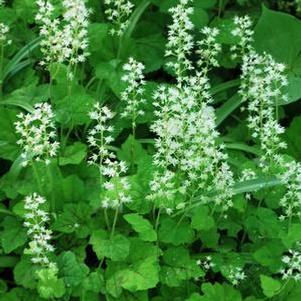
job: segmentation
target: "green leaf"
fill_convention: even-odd
[[[295,244],[296,243],[301,240],[301,224],[292,224],[288,230],[289,231],[284,231],[280,233],[280,238],[281,238],[283,243],[288,249],[293,247]]]
[[[20,150],[16,143],[16,142],[18,138],[16,134],[15,133],[15,128],[14,123],[16,120],[16,111],[3,108],[0,108],[0,157],[9,160],[15,160]]]
[[[107,238],[107,234],[102,230],[98,230],[93,232],[90,239],[90,243],[92,244],[93,249],[97,256],[100,260],[104,257],[110,258],[113,261],[119,261],[123,260],[127,257],[129,253],[130,243],[128,239],[124,236],[119,234],[114,235],[111,239]]]
[[[249,180],[234,184],[233,190],[234,194],[238,194],[248,192],[253,192],[262,189],[276,186],[281,185],[283,185],[283,183],[280,179],[274,178],[273,177],[269,178],[261,177],[263,178],[258,178],[253,180]]]
[[[1,242],[5,253],[9,253],[18,248],[19,247],[24,245],[27,239],[27,236],[26,231],[24,227],[21,222],[16,219],[15,217],[7,216],[4,220],[2,224],[4,228],[4,230],[1,235]]]
[[[91,273],[90,272],[89,276],[85,278],[83,283],[83,287],[85,291],[90,291],[96,293],[103,292],[104,288],[105,280],[104,282],[104,277],[101,271],[99,270],[96,271]]]
[[[34,49],[39,46],[41,39],[42,38],[38,37],[30,42],[18,51],[14,56],[8,63],[5,67],[3,71],[3,79],[2,77],[3,82],[7,79],[14,73],[16,72],[16,67],[17,69],[19,65],[22,60],[31,54]]]
[[[194,235],[194,231],[191,228],[188,222],[185,220],[178,224],[175,220],[167,217],[163,219],[162,219],[159,230],[158,237],[159,235],[159,240],[166,243],[170,243],[177,246],[178,245],[185,243],[191,243],[193,239]]]
[[[200,295],[197,293],[193,293],[189,298],[184,301],[202,301],[201,295]]]
[[[254,43],[257,50],[263,52],[265,51],[270,54],[278,61],[287,64],[292,67],[297,59],[301,49],[301,21],[291,15],[270,10],[263,6],[262,14],[255,28]]]
[[[288,75],[288,85],[282,89],[283,93],[283,94],[287,96],[287,100],[285,101],[283,100],[278,103],[278,105],[287,105],[293,102],[298,101],[301,97],[301,79],[300,77],[296,77],[294,74],[290,73]]]
[[[144,63],[146,68],[144,72],[152,72],[160,69],[164,62],[164,52],[166,41],[162,34],[155,34],[146,36],[136,39],[134,43],[130,43],[134,46],[130,54],[135,57],[135,59]]]
[[[36,286],[36,282],[35,273],[38,267],[34,265],[31,260],[27,255],[26,257],[24,257],[18,262],[13,271],[16,284],[21,285],[26,288],[30,289],[34,289]]]
[[[190,258],[189,253],[187,249],[183,247],[174,247],[167,249],[164,253],[163,257],[164,261],[167,266],[162,266],[160,272],[160,281],[165,284],[171,287],[176,287],[181,285],[181,282],[192,278],[196,278],[203,277],[204,273],[202,269],[198,266],[196,260]]]
[[[86,145],[79,142],[75,142],[75,143],[66,147],[63,154],[62,155],[59,159],[59,164],[62,166],[70,164],[76,164],[74,165],[80,164],[85,157],[86,157],[87,147]]]
[[[206,11],[203,9],[199,7],[197,9],[195,6],[193,14],[191,16],[191,20],[194,25],[196,30],[200,30],[201,29],[208,24],[209,20],[209,17]]]
[[[63,279],[58,279],[57,277],[56,270],[49,268],[48,269],[44,269],[37,271],[37,275],[39,279],[37,286],[37,290],[39,294],[42,298],[48,299],[53,298],[58,298],[62,297],[65,293],[65,285]]]
[[[226,284],[222,285],[218,283],[212,284],[208,283],[204,283],[203,285],[202,283],[202,290],[204,294],[205,295],[201,297],[200,301],[211,301],[215,300],[222,301],[242,301],[241,296],[239,292],[230,286]]]
[[[63,213],[59,214],[56,220],[53,225],[53,229],[60,232],[69,234],[75,232],[77,237],[83,238],[88,235],[90,231],[89,222],[92,211],[88,204],[84,202],[81,202],[77,204],[73,203],[74,204],[67,204],[64,206]]]
[[[66,96],[58,101],[56,105],[57,109],[56,115],[58,120],[62,125],[70,127],[78,125],[87,124],[90,120],[88,114],[91,110],[95,101],[91,96],[86,93],[83,89],[76,86],[73,90],[71,95]],[[66,89],[65,85],[63,89]]]
[[[144,160],[144,159],[147,155],[141,144],[141,143],[134,139],[135,138],[131,135],[130,134],[126,141],[122,144],[121,148],[117,152],[117,156],[119,160],[122,160],[130,164],[134,161],[134,163],[138,163]]]
[[[216,125],[218,126],[228,117],[241,105],[241,99],[239,95],[236,94],[233,96],[221,106],[221,107],[216,110]]]
[[[193,210],[191,216],[191,227],[197,230],[205,230],[205,231],[209,230],[215,225],[214,220],[209,214],[209,210],[208,207],[205,206],[199,207]]]
[[[127,222],[131,224],[133,228],[139,235],[140,239],[144,241],[156,241],[157,239],[157,235],[152,226],[150,222],[137,214],[127,214],[122,217],[127,221]]]
[[[0,256],[0,268],[11,268],[15,266],[19,259],[18,257],[12,256]]]
[[[264,295],[270,298],[274,296],[278,293],[281,288],[281,283],[278,281],[268,276],[262,275],[260,275],[261,286],[263,290]]]
[[[128,269],[123,270],[118,273],[121,281],[121,286],[129,291],[134,292],[143,290],[147,290],[155,287],[159,280],[157,259],[154,257],[149,257],[139,262],[135,263]]]
[[[281,258],[284,251],[285,251],[280,241],[275,239],[276,240],[266,241],[263,246],[258,246],[254,253],[253,254],[254,259],[262,265],[262,266],[267,267],[273,272],[277,273],[279,271],[280,267]]]
[[[61,253],[58,262],[59,273],[63,280],[67,288],[73,290],[74,288],[82,283],[86,277],[89,271],[89,268],[83,263],[79,262],[74,253],[70,251],[69,251]]]
[[[286,131],[284,135],[284,138],[288,146],[287,147],[287,153],[292,156],[297,160],[301,160],[301,146],[299,142],[301,138],[301,134],[300,130],[301,124],[301,116],[297,116],[299,117],[295,117]]]
[[[125,38],[129,38],[132,34],[139,20],[144,12],[151,3],[151,1],[149,0],[142,0],[136,8],[129,19],[129,24],[127,27],[125,33],[124,31],[124,36]]]

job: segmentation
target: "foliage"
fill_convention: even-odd
[[[301,116],[301,40],[300,1],[214,0],[50,0],[0,0],[0,301],[38,301],[47,300],[94,301],[98,300],[143,301],[296,301],[301,299],[301,148],[300,144]]]

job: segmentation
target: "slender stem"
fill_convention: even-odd
[[[220,17],[222,12],[223,6],[223,0],[219,0],[218,15],[218,17]]]
[[[161,210],[163,209],[159,208],[156,220],[155,224],[155,228],[156,234],[158,232],[159,220],[160,220]]]
[[[41,195],[42,191],[42,183],[41,183],[39,174],[35,164],[36,163],[32,161],[32,165],[31,163],[33,174],[34,172],[34,176],[38,186],[38,191]]]
[[[109,218],[108,217],[107,210],[105,207],[104,212],[104,216],[106,224],[108,231],[112,230],[110,228]]]
[[[50,187],[51,201],[51,211],[54,212],[55,212],[56,207],[55,198],[53,192],[54,186],[53,188],[54,184],[53,186],[53,180],[51,172],[49,166],[46,166],[46,171],[49,182]]]
[[[112,227],[111,232],[110,239],[112,239],[114,235],[115,231],[115,229],[118,217],[118,208],[117,206],[115,213]]]
[[[73,129],[73,125],[72,124],[69,128],[64,140],[61,138],[62,140],[62,150],[65,149],[66,146],[70,135]]]
[[[131,151],[131,171],[135,170],[134,169],[135,157],[135,152],[134,147],[136,132],[136,125],[134,121],[132,123],[132,134]]]

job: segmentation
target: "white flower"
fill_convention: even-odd
[[[121,208],[123,204],[127,204],[132,202],[132,198],[129,195],[129,191],[130,193],[131,186],[127,179],[119,176],[121,175],[117,173],[111,178],[110,182],[106,182],[104,186],[104,187],[106,191],[104,192],[105,196],[103,200],[102,201],[102,208],[106,209],[109,208],[115,209],[119,209]]]
[[[284,266],[280,271],[283,280],[292,279],[298,282],[301,278],[301,255],[300,251],[294,250],[289,250],[287,255],[282,256],[282,261],[284,265]]]
[[[10,45],[12,41],[7,39],[7,35],[9,31],[9,27],[5,24],[1,22],[0,23],[0,45],[6,46],[4,45]]]
[[[198,192],[201,194],[202,201],[207,202],[206,195],[211,194],[214,190],[215,196],[210,199],[224,211],[232,206],[232,197],[233,175],[228,165],[225,161],[227,158],[223,151],[223,147],[218,145],[216,141],[219,135],[215,128],[215,120],[214,109],[207,105],[211,98],[208,92],[208,81],[199,77],[198,81],[193,80],[193,83],[201,83],[204,85],[196,88],[196,84],[190,86],[183,86],[179,88],[171,87],[160,87],[154,95],[154,101],[156,119],[151,128],[156,134],[155,144],[156,152],[153,157],[154,163],[158,170],[154,175],[153,179],[150,184],[151,189],[151,193],[148,198],[154,201],[159,206],[166,208],[180,208],[175,200],[175,194],[182,194],[184,199],[181,203],[185,206],[185,195],[189,199],[189,195],[193,195]],[[204,96],[199,92],[203,89],[206,93]]]
[[[232,46],[231,49],[233,52],[233,58],[237,57],[239,55],[243,56],[243,55],[252,50],[253,35],[254,33],[252,29],[253,24],[249,16],[245,16],[241,17],[236,16],[234,19],[234,23],[237,27],[232,31],[232,35],[239,38],[238,45]]]
[[[241,267],[231,267],[228,275],[228,279],[231,283],[232,285],[237,286],[242,281],[246,279],[246,275]]]
[[[106,106],[101,106],[98,102],[94,106],[93,111],[89,112],[89,117],[96,122],[95,126],[89,131],[88,138],[88,143],[92,149],[94,149],[93,154],[89,157],[88,164],[96,164],[101,166],[107,158],[112,158],[116,156],[108,150],[108,144],[114,141],[114,139],[111,135],[112,130],[113,132],[113,127],[107,124],[109,120],[113,118],[115,114]]]
[[[219,29],[215,28],[204,27],[201,31],[202,35],[203,33],[204,37],[205,38],[198,42],[199,49],[197,50],[197,54],[199,54],[200,58],[198,62],[199,65],[205,73],[208,71],[210,66],[217,67],[219,67],[219,62],[218,64],[217,57],[219,53],[220,53],[222,49],[220,44],[216,41],[216,39],[219,33]]]
[[[201,266],[206,272],[213,268],[214,268],[215,264],[212,261],[212,257],[210,256],[206,256],[203,260],[199,259],[198,259],[196,263],[197,263],[197,265]]]
[[[65,0],[62,2],[64,11],[62,20],[59,18],[54,18],[54,7],[50,1],[44,0],[37,0],[38,12],[36,16],[36,20],[40,25],[40,34],[43,38],[41,42],[41,50],[44,56],[41,65],[47,65],[54,62],[61,63],[66,62],[71,66],[84,62],[89,53],[87,52],[88,42],[87,36],[88,18],[92,10],[86,9],[86,0]],[[68,76],[72,77],[73,73],[70,71]]]
[[[280,140],[280,135],[284,133],[284,128],[278,124],[276,111],[278,102],[287,100],[281,93],[281,88],[287,85],[287,79],[284,73],[285,66],[276,62],[270,55],[264,53],[260,55],[253,51],[251,51],[243,56],[243,60],[241,80],[240,93],[242,97],[242,101],[247,102],[247,108],[249,112],[248,120],[248,127],[252,132],[252,136],[255,140],[259,140],[262,152],[260,160],[260,165],[266,172],[271,162],[279,162],[278,150],[287,147],[285,143]]]
[[[104,2],[107,7],[105,11],[105,13],[107,16],[108,20],[112,23],[113,27],[110,32],[113,35],[121,36],[124,32],[126,29],[128,25],[129,17],[132,13],[134,6],[131,1],[125,0],[104,0]]]
[[[31,195],[26,197],[24,201],[25,216],[25,220],[24,225],[27,229],[27,233],[31,240],[29,243],[29,249],[25,251],[32,256],[32,261],[34,264],[38,264],[49,267],[54,264],[49,259],[49,253],[54,252],[54,248],[49,241],[52,239],[52,231],[46,228],[46,223],[49,219],[47,212],[41,209],[41,205],[46,204],[46,199],[42,197],[35,193]]]
[[[26,113],[28,114],[21,113],[17,116],[19,120],[15,124],[16,132],[20,135],[20,139],[16,142],[23,148],[22,156],[24,159],[33,157],[32,158],[37,161],[44,161],[45,163],[49,162],[49,159],[56,156],[59,148],[59,144],[56,140],[56,130],[54,122],[54,114],[51,107],[48,103],[39,103],[34,106],[34,111],[31,113]]]
[[[290,218],[293,216],[301,217],[301,164],[295,161],[291,161],[293,162],[284,163],[283,166],[286,170],[280,176],[280,178],[286,186],[286,192],[280,200],[280,206],[284,209],[284,214],[280,219]]]
[[[168,35],[168,42],[167,42],[165,55],[168,57],[171,57],[171,61],[167,65],[172,68],[176,74],[177,79],[180,84],[186,75],[185,72],[188,70],[192,70],[194,69],[190,60],[189,61],[189,56],[194,46],[193,37],[191,33],[194,27],[190,19],[190,16],[193,12],[193,7],[188,5],[193,1],[189,0],[180,0],[179,4],[176,7],[170,8],[169,12],[171,13],[173,19],[173,23],[169,26]]]
[[[142,95],[144,91],[143,87],[145,83],[144,78],[143,71],[145,68],[143,64],[137,61],[132,58],[130,58],[128,62],[122,67],[126,73],[121,79],[126,83],[126,89],[122,92],[121,96],[121,100],[125,102],[126,106],[124,112],[122,113],[122,117],[128,118],[132,121],[132,125],[133,131],[136,126],[136,121],[139,115],[143,115],[144,111],[141,109],[141,105],[146,102]]]

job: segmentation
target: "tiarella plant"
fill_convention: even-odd
[[[21,146],[23,150],[21,157],[24,159],[22,165],[25,166],[32,160],[39,161],[44,161],[46,165],[50,164],[51,158],[56,157],[59,147],[59,143],[56,139],[56,128],[54,122],[54,114],[51,107],[48,103],[37,103],[34,108],[34,112],[25,114],[21,112],[17,117],[19,120],[15,122],[16,133],[20,135],[20,139],[16,143]]]
[[[122,112],[122,117],[127,118],[131,120],[133,137],[135,137],[137,118],[145,114],[141,106],[147,101],[143,98],[143,94],[144,90],[143,87],[145,83],[144,78],[143,72],[145,68],[143,64],[136,61],[132,58],[130,58],[128,63],[123,66],[123,68],[126,73],[122,78],[126,85],[126,89],[122,92],[121,99],[123,101],[127,104],[123,113]]]
[[[24,251],[32,256],[31,261],[35,264],[39,264],[43,266],[50,267],[54,267],[55,263],[50,260],[49,255],[54,252],[54,248],[51,244],[50,241],[52,237],[52,231],[46,228],[46,223],[49,222],[49,217],[46,211],[45,211],[40,207],[46,203],[46,199],[42,197],[35,193],[31,195],[26,197],[24,201],[25,216],[25,220],[24,225],[27,229],[27,235],[32,239],[29,243],[29,248]]]
[[[127,0],[105,0],[104,3],[106,5],[105,14],[107,15],[107,19],[111,22],[113,27],[111,28],[110,33],[113,35],[121,36],[127,28],[129,20],[128,20],[133,10],[134,6],[132,2]]]
[[[43,58],[40,63],[43,65],[48,65],[52,63],[60,63],[67,62],[69,70],[68,75],[71,80],[74,76],[75,68],[77,64],[85,62],[86,58],[89,54],[87,50],[88,46],[87,33],[88,19],[90,12],[92,11],[86,8],[86,1],[82,0],[74,1],[76,0],[69,1],[67,0],[62,2],[63,10],[63,16],[62,20],[55,16],[55,8],[52,3],[52,1],[41,0],[37,0],[38,12],[35,18],[37,22],[41,24],[40,31],[40,36],[42,37],[41,50],[43,54]]]
[[[145,0],[138,1],[34,0],[0,1],[0,241],[0,301],[50,300],[75,301],[117,300],[166,301],[296,301],[301,299],[301,222],[301,148],[299,144],[301,119],[298,105],[301,97],[300,82],[301,25],[296,1],[253,1]]]

